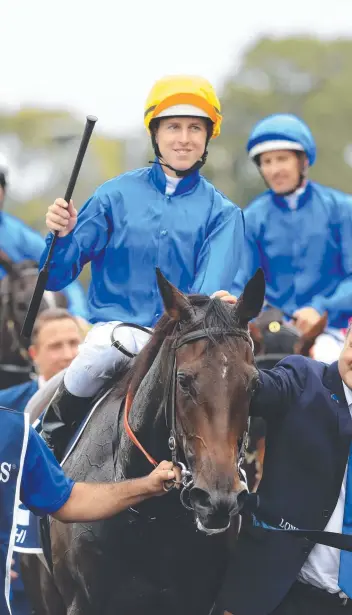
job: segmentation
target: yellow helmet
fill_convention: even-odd
[[[179,75],[181,76],[171,76],[165,77],[157,81],[150,92],[145,105],[144,119],[144,123],[148,132],[150,133],[150,124],[152,120],[160,117],[171,116],[197,116],[209,118],[213,123],[213,127],[212,138],[216,138],[220,133],[220,129],[222,118],[220,111],[220,103],[215,91],[211,85],[207,80],[197,76]]]

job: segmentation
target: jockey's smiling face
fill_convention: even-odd
[[[264,152],[260,156],[260,170],[266,182],[275,193],[280,194],[284,194],[292,191],[299,183],[302,163],[296,152],[284,150]]]
[[[341,352],[338,363],[339,372],[342,379],[345,382],[346,386],[352,389],[352,327],[350,327],[348,334],[346,337],[344,346]]]
[[[169,118],[161,119],[155,136],[163,161],[167,163],[174,168],[181,171],[186,170],[193,166],[202,156],[205,150],[207,135],[207,125],[205,119],[197,117],[173,117]],[[164,168],[165,172],[171,176],[175,176],[175,173],[167,168]]]

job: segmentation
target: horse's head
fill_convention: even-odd
[[[258,374],[254,362],[251,340],[248,334],[248,323],[260,312],[264,298],[265,284],[262,269],[258,271],[246,286],[243,293],[235,306],[204,296],[186,296],[176,289],[159,272],[158,281],[166,312],[174,322],[176,331],[173,338],[174,358],[169,353],[170,360],[174,365],[173,377],[174,386],[169,397],[167,414],[169,425],[172,431],[172,407],[174,407],[176,440],[193,478],[193,484],[189,494],[191,506],[195,512],[198,528],[208,533],[224,531],[228,527],[231,515],[237,514],[241,507],[241,494],[245,489],[239,469],[247,427],[250,400],[258,381]]]

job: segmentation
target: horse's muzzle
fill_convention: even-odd
[[[227,494],[218,491],[210,492],[198,487],[193,487],[190,491],[190,501],[196,516],[196,521],[198,529],[208,534],[220,533],[225,531],[230,527],[231,518],[239,513],[243,504],[244,496],[247,492],[244,485],[240,492],[231,492]]]

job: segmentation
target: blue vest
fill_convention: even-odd
[[[16,514],[20,499],[20,488],[29,432],[29,416],[6,409],[0,407],[0,419],[1,423],[0,438],[0,585],[0,611],[1,615],[11,614],[9,599],[10,589],[10,576],[11,562],[16,532]]]

